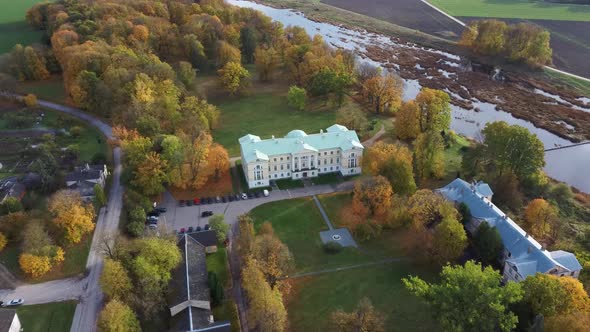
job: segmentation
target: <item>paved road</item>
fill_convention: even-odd
[[[113,150],[113,166],[112,179],[107,208],[101,209],[98,217],[86,266],[87,270],[86,277],[82,279],[66,279],[31,285],[22,285],[11,291],[7,290],[0,291],[0,296],[21,297],[29,304],[54,302],[78,298],[79,302],[76,309],[71,329],[72,332],[82,331],[87,332],[96,332],[96,322],[98,314],[102,306],[103,296],[98,282],[103,266],[103,258],[101,252],[101,240],[104,235],[117,231],[122,207],[122,196],[123,190],[120,180],[122,170],[121,161],[121,150],[116,146]],[[112,128],[101,120],[93,116],[74,108],[46,101],[39,100],[39,105],[57,111],[69,114],[86,122],[100,130],[107,138],[112,139]],[[13,94],[0,92],[0,94],[18,96]]]

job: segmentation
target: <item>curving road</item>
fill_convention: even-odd
[[[86,266],[86,277],[82,279],[72,278],[52,281],[38,284],[22,285],[13,290],[1,290],[0,295],[3,299],[8,296],[16,298],[24,298],[27,304],[44,303],[75,299],[79,300],[72,323],[71,332],[95,332],[98,314],[102,307],[103,295],[98,282],[103,268],[103,256],[101,252],[101,240],[105,234],[117,232],[121,212],[123,188],[120,181],[122,169],[121,160],[121,150],[117,146],[113,150],[113,166],[112,179],[107,206],[101,209],[96,225]],[[46,101],[38,100],[39,105],[57,111],[65,113],[78,118],[99,129],[107,138],[112,139],[112,127],[95,117],[74,108]],[[19,98],[19,95],[4,92],[0,94]]]

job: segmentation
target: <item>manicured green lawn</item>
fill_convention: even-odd
[[[49,2],[46,0],[0,0],[0,54],[10,51],[18,42],[24,45],[33,43],[37,43],[41,41],[42,32],[35,30],[26,23],[25,19],[26,11],[36,3],[45,2]]]
[[[254,220],[256,230],[263,223],[267,221],[271,222],[274,230],[278,237],[288,246],[294,257],[297,272],[307,272],[336,267],[346,266],[378,260],[383,257],[374,257],[354,248],[345,248],[342,252],[332,255],[324,252],[320,238],[319,232],[328,229],[312,199],[308,198],[301,198],[268,203],[255,208],[250,213]]]
[[[22,306],[16,309],[24,331],[29,332],[45,332],[69,331],[71,326],[76,306],[76,301],[67,301],[65,302],[58,302],[46,304]]]
[[[324,274],[295,280],[292,292],[288,297],[287,306],[291,331],[321,331],[328,330],[330,313],[339,309],[347,311],[352,311],[362,297],[368,297],[376,308],[385,316],[385,331],[438,331],[437,326],[428,307],[404,288],[401,279],[409,274],[419,275],[426,279],[432,279],[432,272],[420,269],[406,263],[395,263],[384,265]]]
[[[213,131],[214,140],[226,148],[231,156],[239,156],[239,150],[238,138],[250,133],[265,138],[269,138],[273,135],[281,138],[293,129],[300,129],[310,133],[319,132],[320,129],[324,129],[335,123],[335,112],[330,110],[318,111],[297,111],[287,106],[286,91],[283,95],[275,92],[232,98],[216,103],[221,112],[218,128]]]
[[[539,19],[552,20],[581,21],[590,21],[590,6],[586,5],[564,4],[551,3],[540,0],[535,1],[527,0],[428,0],[429,2],[453,16],[480,17],[503,18]]]
[[[30,93],[34,94],[40,99],[63,103],[66,98],[66,93],[63,81],[58,75],[46,80],[40,81],[19,82],[15,87],[15,91],[25,94]]]
[[[216,273],[219,281],[223,284],[225,288],[231,287],[231,280],[229,277],[229,271],[228,260],[226,248],[219,246],[217,253],[208,254],[206,259],[207,269],[210,273],[211,271]]]
[[[297,188],[302,188],[304,187],[304,183],[300,180],[284,179],[280,179],[282,180],[277,180],[275,181],[280,190]]]

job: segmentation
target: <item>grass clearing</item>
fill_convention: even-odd
[[[46,80],[38,81],[18,82],[14,87],[15,91],[20,93],[25,94],[31,93],[36,95],[40,99],[47,100],[60,103],[64,103],[66,99],[66,93],[63,80],[60,76],[54,76],[51,78]]]
[[[219,128],[213,130],[214,141],[221,144],[227,149],[230,156],[239,156],[239,148],[238,139],[249,133],[257,135],[264,139],[272,136],[281,137],[294,129],[300,129],[309,132],[319,132],[320,129],[324,129],[335,123],[335,114],[334,110],[310,111],[297,111],[287,106],[286,91],[282,93],[277,92],[256,94],[248,96],[243,96],[235,99],[229,98],[225,101],[216,104],[221,111]]]
[[[208,254],[206,258],[207,270],[210,272],[215,272],[217,275],[219,281],[223,284],[224,288],[231,288],[231,279],[229,276],[229,267],[228,262],[227,251],[225,247],[219,246],[216,253]]]
[[[562,86],[572,88],[583,96],[590,97],[590,82],[572,77],[552,70],[544,69],[542,76],[551,80],[555,85]]]
[[[340,253],[333,255],[324,252],[320,238],[319,232],[328,229],[321,216],[319,211],[311,198],[301,198],[268,203],[260,206],[250,211],[255,223],[255,229],[259,228],[264,222],[269,221],[278,237],[290,248],[295,260],[296,272],[307,272],[330,268],[350,265],[373,261],[377,259],[355,248],[346,248]]]
[[[292,282],[293,289],[287,299],[287,306],[291,331],[323,331],[329,329],[329,317],[331,312],[340,309],[347,311],[352,311],[362,297],[368,297],[378,311],[384,313],[386,331],[437,331],[438,327],[432,318],[432,313],[428,306],[407,291],[403,285],[401,279],[409,275],[418,275],[425,279],[433,279],[434,273],[428,270],[419,268],[406,263],[395,263],[324,274],[306,278],[296,279]]]
[[[231,330],[236,332],[241,330],[239,329],[240,324],[236,305],[229,291],[232,286],[232,281],[230,276],[227,252],[226,248],[218,245],[218,250],[216,253],[208,254],[206,260],[207,268],[209,272],[213,271],[217,274],[218,280],[223,284],[225,291],[225,298],[221,304],[212,308],[212,312],[216,321],[230,320],[232,326]]]
[[[3,53],[8,52],[18,43],[25,45],[41,42],[43,32],[34,29],[28,25],[25,19],[26,11],[36,3],[49,2],[46,0],[20,0],[16,1],[12,0],[0,0],[0,8],[2,9],[0,12],[0,54]]]
[[[586,5],[566,4],[553,3],[542,1],[518,0],[428,0],[429,2],[453,16],[504,18],[538,19],[553,20],[578,21],[590,21],[590,6]]]
[[[44,332],[65,331],[69,331],[71,326],[77,302],[73,301],[67,301],[63,302],[57,302],[45,304],[22,306],[16,309],[24,331],[31,332]]]

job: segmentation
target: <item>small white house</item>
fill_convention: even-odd
[[[471,221],[465,226],[472,235],[476,232],[480,224],[484,222],[497,229],[503,242],[504,250],[500,262],[504,264],[503,273],[503,280],[519,282],[538,273],[550,274],[557,276],[567,276],[578,278],[582,267],[573,253],[560,250],[550,252],[528,234],[496,206],[491,201],[493,193],[489,185],[482,182],[470,183],[458,178],[437,191],[448,199],[457,203],[463,203],[469,208],[471,215]]]
[[[293,130],[284,137],[263,140],[258,136],[248,134],[239,139],[241,150],[242,165],[249,188],[263,187],[268,186],[271,180],[288,179],[300,179],[317,177],[322,174],[338,172],[344,176],[361,174],[361,159],[364,148],[354,130],[350,130],[343,126],[335,124],[323,131],[313,134],[307,134],[301,130]]]
[[[18,317],[16,310],[12,309],[0,309],[0,332],[19,332],[22,330],[21,323]]]

